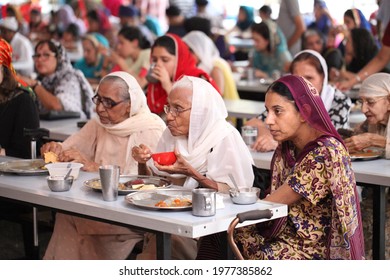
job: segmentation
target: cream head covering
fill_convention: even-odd
[[[334,88],[328,84],[328,68],[325,60],[321,54],[316,51],[312,50],[304,50],[294,55],[294,59],[298,57],[300,55],[304,53],[308,53],[316,57],[319,61],[324,73],[324,77],[322,85],[322,89],[320,93],[321,98],[324,104],[326,109],[328,113],[331,108],[335,93],[335,88]]]
[[[131,159],[131,147],[138,145],[135,135],[146,129],[151,130],[163,131],[166,126],[162,119],[158,116],[152,113],[147,105],[145,95],[136,79],[127,72],[117,71],[118,72],[113,72],[106,76],[114,76],[120,78],[125,81],[129,88],[129,94],[131,106],[129,117],[120,123],[107,125],[101,123],[98,118],[97,121],[108,133],[122,137],[129,137],[127,151],[126,149],[127,161]],[[99,89],[99,85],[96,90],[97,93]]]
[[[390,93],[390,74],[386,73],[377,73],[368,77],[364,80],[362,84],[359,92],[359,96],[376,97],[388,96]]]
[[[390,95],[390,74],[386,73],[376,73],[366,78],[363,82],[359,92],[359,97],[382,97]],[[390,159],[390,116],[387,122],[385,136],[386,134],[386,140],[385,155],[386,159]]]
[[[179,81],[175,82],[173,89],[178,88],[192,88],[193,93],[190,117],[189,132],[188,136],[173,136],[168,128],[165,130],[156,148],[157,152],[173,151],[175,148],[187,162],[200,173],[217,182],[225,183],[231,185],[231,181],[227,173],[232,172],[237,182],[243,186],[253,183],[253,172],[250,164],[252,159],[248,149],[239,133],[231,124],[226,121],[227,111],[223,99],[211,84],[200,78],[188,76],[183,76]],[[228,154],[231,160],[227,160],[213,157],[213,161],[209,155],[227,136],[233,143],[234,150],[230,152],[227,146],[224,155]],[[189,176],[184,184],[185,187],[194,188],[199,184]],[[152,168],[154,172],[160,175],[172,175],[159,171],[150,160],[147,165]],[[174,173],[174,177],[186,177],[183,175]],[[239,161],[245,158],[245,164]],[[246,163],[249,168],[242,168]],[[233,160],[236,155],[239,159]]]
[[[199,58],[200,62],[198,66],[203,70],[209,74],[210,74],[214,66],[215,60],[220,58],[220,54],[217,48],[214,43],[204,32],[198,31],[191,31],[183,37],[183,40],[188,46],[196,55]]]

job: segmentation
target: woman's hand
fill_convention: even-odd
[[[47,152],[52,152],[58,155],[62,152],[62,145],[60,143],[56,142],[48,142],[42,146],[40,150],[42,156],[43,155]]]
[[[191,177],[195,175],[194,169],[193,168],[181,155],[177,150],[175,150],[175,154],[177,159],[175,163],[172,165],[161,165],[156,162],[154,162],[155,167],[161,171],[163,171],[172,174],[182,174]]]
[[[90,172],[94,172],[99,170],[99,165],[96,163],[90,160],[78,150],[76,149],[71,149],[61,152],[58,157],[59,161],[64,162],[75,162],[82,163],[83,165],[82,170]]]
[[[132,156],[138,163],[145,164],[151,157],[152,153],[150,149],[150,148],[143,144],[138,145],[140,146],[134,146],[132,149]]]
[[[360,152],[365,148],[372,146],[371,133],[364,133],[362,134],[356,135],[346,139],[344,141],[349,152],[351,153],[356,152]]]
[[[171,78],[168,72],[164,66],[157,63],[153,69],[152,74],[152,76],[159,80],[162,86],[167,93],[168,93],[171,91],[172,85]]]
[[[271,151],[276,149],[278,145],[278,142],[274,140],[269,130],[265,124],[265,123],[260,120],[256,118],[254,118],[245,123],[245,125],[250,126],[256,126],[258,130],[258,135],[256,141],[251,147],[254,150],[261,152],[266,152]]]
[[[267,73],[258,69],[255,69],[254,76],[257,78],[267,78],[269,77]]]

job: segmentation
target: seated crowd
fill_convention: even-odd
[[[348,9],[344,15],[344,25],[336,25],[324,1],[314,1],[315,21],[306,27],[299,13],[298,1],[282,1],[278,22],[271,19],[272,9],[265,5],[256,12],[253,7],[241,6],[237,12],[237,22],[231,30],[224,30],[218,17],[206,13],[207,1],[196,1],[197,13],[188,16],[178,6],[170,5],[162,16],[136,4],[122,5],[114,12],[101,5],[91,4],[84,13],[76,12],[79,7],[64,5],[48,18],[44,17],[39,6],[30,6],[28,23],[14,17],[17,6],[9,4],[9,14],[0,20],[0,129],[0,155],[29,158],[31,153],[29,140],[23,135],[23,128],[39,128],[39,116],[52,111],[76,111],[87,124],[63,142],[47,142],[40,147],[40,153],[55,152],[60,162],[82,162],[84,172],[97,172],[102,164],[118,164],[122,174],[154,175],[169,178],[176,185],[192,189],[205,188],[226,194],[234,185],[231,175],[239,186],[256,187],[256,171],[250,150],[228,116],[224,101],[240,99],[235,76],[245,79],[246,68],[234,67],[234,60],[246,60],[256,79],[273,80],[264,96],[266,110],[244,124],[258,128],[258,136],[251,149],[258,152],[274,151],[267,191],[262,193],[264,200],[288,205],[287,216],[266,225],[247,226],[236,230],[235,239],[246,259],[366,259],[359,197],[350,154],[374,147],[386,158],[390,159],[390,77],[387,66],[390,61],[390,22],[374,35],[360,9]],[[153,233],[57,212],[53,232],[43,259],[127,259],[138,242],[144,245],[136,259],[156,259],[156,237]],[[172,235],[172,259],[225,259],[221,234],[217,234],[195,239]],[[153,153],[174,150],[177,160],[173,165],[163,166],[150,159]],[[229,38],[251,39],[253,44],[250,50],[229,47]],[[350,127],[350,112],[357,107],[367,119],[354,128]],[[362,83],[355,103],[344,93],[358,83]],[[258,11],[262,22],[254,21]],[[287,13],[294,23],[286,23]],[[294,29],[285,31],[286,24]],[[157,20],[167,16],[167,22]]]

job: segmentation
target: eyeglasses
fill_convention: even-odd
[[[129,100],[130,99],[125,99],[118,102],[116,102],[108,98],[102,97],[100,97],[97,93],[92,99],[93,103],[97,105],[98,105],[101,103],[105,109],[110,109],[116,106],[121,103]]]
[[[177,117],[180,114],[191,109],[191,107],[186,109],[175,108],[175,107],[172,108],[168,105],[164,105],[164,111],[166,114],[170,113],[173,117]]]
[[[49,57],[54,57],[57,55],[54,53],[43,53],[41,54],[36,54],[32,55],[33,59],[36,60],[40,58],[41,57],[45,60],[49,59]]]
[[[387,96],[385,96],[375,99],[374,98],[364,99],[361,98],[356,101],[356,104],[360,106],[364,105],[362,104],[367,104],[368,107],[373,107],[378,101],[382,99],[387,98]]]

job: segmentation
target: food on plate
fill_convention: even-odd
[[[158,201],[155,205],[157,207],[182,207],[191,206],[192,204],[192,203],[191,199],[184,197],[175,197],[177,198],[172,198]]]
[[[135,179],[137,180],[128,181],[123,183],[119,183],[118,186],[118,190],[124,191],[129,190],[152,190],[154,189],[166,187],[166,185],[164,184],[159,186],[151,183],[146,185],[142,179]],[[99,179],[95,179],[97,180],[92,180],[89,184],[90,187],[94,189],[100,190],[101,188],[101,183]]]
[[[58,155],[53,152],[49,151],[51,152],[45,152],[44,155],[44,159],[45,163],[57,163],[58,161]]]

